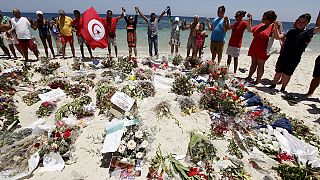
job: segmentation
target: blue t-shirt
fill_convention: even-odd
[[[224,23],[224,18],[221,18],[221,19],[218,17],[214,19],[212,23],[212,28],[213,26],[211,37],[211,41],[224,42],[225,42],[226,32],[223,31]]]

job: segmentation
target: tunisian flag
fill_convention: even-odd
[[[82,18],[83,22],[83,27],[82,25],[81,32],[83,37],[92,49],[95,49],[96,47],[101,48],[107,48],[108,46],[106,33],[104,25],[102,20],[93,7],[88,8],[83,14]]]

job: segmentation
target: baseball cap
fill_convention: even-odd
[[[175,17],[175,21],[179,21],[179,17]]]
[[[36,15],[40,14],[43,15],[43,12],[41,11],[36,11]]]

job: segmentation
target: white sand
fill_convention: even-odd
[[[199,129],[208,132],[210,128],[210,119],[206,111],[202,111],[185,117],[181,116],[178,104],[175,100],[176,95],[162,90],[157,90],[156,96],[138,101],[139,114],[144,125],[149,128],[153,128],[154,135],[154,139],[151,143],[141,178],[137,179],[145,179],[148,172],[148,160],[155,155],[156,148],[160,145],[161,149],[164,154],[173,153],[180,155],[186,155],[190,131]],[[36,169],[31,179],[70,179],[77,178],[75,174],[83,176],[87,179],[108,179],[108,169],[99,167],[101,158],[100,150],[103,145],[95,142],[92,137],[101,136],[104,130],[106,119],[102,116],[96,116],[86,128],[85,127],[75,143],[76,151],[75,149],[76,162],[66,166],[62,172],[40,172],[40,168]],[[264,97],[282,109],[280,111],[288,115],[302,120],[319,135],[320,109],[320,105],[319,101],[320,95],[320,88],[316,90],[313,98],[300,102],[295,106],[290,106],[286,101],[281,98],[282,93],[274,94],[269,94],[267,88],[263,85],[259,85],[256,90]],[[308,89],[312,76],[314,61],[318,54],[310,52],[306,52],[303,56],[301,62],[291,80],[287,88],[288,92],[306,93]],[[17,94],[19,117],[23,127],[31,124],[37,119],[35,113],[40,104],[40,102],[32,106],[28,107],[20,98],[28,92],[18,92]],[[177,126],[173,120],[158,120],[155,116],[153,109],[157,104],[166,99],[171,105],[171,113],[180,121],[182,129]],[[273,54],[267,62],[263,78],[272,80],[274,73],[275,64],[278,56]],[[243,160],[246,166],[246,170],[250,172],[254,179],[260,179],[264,176],[250,167],[249,167],[246,154]],[[249,69],[251,60],[244,52],[240,57],[240,67]],[[223,157],[225,151],[227,150],[226,143],[221,142],[215,144],[220,156]],[[269,170],[275,162],[265,155],[260,155],[267,163],[260,165]],[[71,65],[72,58],[65,60],[60,59],[56,60],[63,64],[68,60]],[[71,100],[65,98],[60,101],[58,105],[62,105],[64,103]],[[95,101],[95,93],[93,89],[89,94]],[[238,76],[245,78],[248,72],[243,74],[238,71]],[[48,118],[49,123],[53,123],[54,114]],[[223,56],[222,64],[226,63],[226,55]],[[106,54],[100,51],[98,56],[103,56]],[[206,58],[211,55],[205,54]],[[67,52],[68,56],[72,53]],[[183,51],[183,57],[186,51]],[[96,51],[93,55],[97,55]]]

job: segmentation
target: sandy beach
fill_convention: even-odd
[[[137,100],[140,119],[142,121],[143,127],[151,129],[154,134],[152,136],[153,140],[147,150],[147,154],[144,163],[141,177],[136,179],[146,179],[151,158],[155,155],[156,150],[159,146],[164,154],[173,153],[179,155],[186,155],[189,141],[189,133],[193,130],[199,130],[209,132],[211,121],[207,111],[201,111],[194,113],[189,116],[181,116],[178,103],[179,102],[175,101],[176,95],[167,90],[156,89],[156,93],[154,97],[146,98],[142,100]],[[108,169],[99,167],[102,159],[100,151],[102,147],[101,141],[107,119],[104,115],[98,116],[97,110],[95,116],[91,118],[87,127],[83,128],[82,132],[75,143],[75,147],[74,158],[68,162],[62,172],[42,172],[40,166],[36,169],[30,179],[45,179],[49,180],[58,179],[109,179]],[[302,120],[313,132],[319,135],[320,121],[320,91],[318,88],[312,97],[303,100],[294,106],[289,105],[287,101],[282,98],[284,94],[267,88],[273,78],[275,65],[278,55],[272,55],[268,60],[265,66],[265,71],[262,83],[254,87],[249,87],[249,89],[256,92],[281,109],[281,112],[287,114],[288,116]],[[288,93],[294,93],[298,96],[307,92],[312,76],[315,58],[320,54],[314,52],[305,52],[302,59],[286,89]],[[28,106],[22,102],[22,96],[26,94],[26,91],[18,91],[14,97],[17,101],[20,121],[22,128],[30,125],[38,119],[35,112],[41,103],[39,102],[31,106]],[[261,179],[265,176],[251,167],[248,162],[248,158],[257,157],[263,159],[265,163],[260,164],[265,170],[269,171],[276,162],[261,152],[256,152],[250,155],[245,154],[242,160],[245,166],[245,170],[249,172],[253,179]],[[181,129],[175,124],[174,120],[158,120],[153,110],[156,105],[163,100],[167,100],[171,106],[171,112],[180,122]],[[246,51],[242,51],[239,59],[240,67],[249,69],[251,59],[246,55]],[[228,144],[224,141],[217,140],[214,145],[218,150],[218,156],[224,156]],[[71,57],[64,60],[59,58],[51,61],[58,62],[63,66],[70,66],[74,60]],[[139,52],[139,56],[138,60],[139,66],[143,67],[141,63],[146,57],[147,53]],[[102,51],[94,52],[94,56],[101,57],[106,57],[106,50]],[[70,97],[64,97],[58,103],[58,107],[67,102],[71,101]],[[45,118],[49,124],[54,124],[54,113],[49,117]],[[94,88],[87,94],[95,101],[96,97]],[[242,73],[238,71],[235,77],[245,78],[248,72]],[[95,72],[97,76],[94,82],[96,83],[101,79],[99,75],[103,72],[99,70]],[[13,60],[0,60],[5,64],[13,64]],[[31,80],[36,80],[40,78],[40,74],[35,74]],[[221,64],[225,64],[227,56],[224,54]],[[121,48],[120,55],[127,55],[126,51]],[[210,55],[207,51],[204,55],[205,59],[209,59]],[[159,55],[167,57],[167,53],[161,51]],[[274,177],[278,177],[273,170],[270,175]],[[193,94],[192,98],[197,99],[197,94]],[[185,56],[185,50],[182,50],[182,56]],[[31,59],[36,59],[32,54]],[[189,164],[186,160],[182,163]],[[67,55],[72,53],[68,50]],[[34,89],[28,88],[29,92]],[[218,169],[217,163],[214,168]],[[94,70],[90,70],[87,72],[94,72]],[[281,89],[279,85],[276,89]],[[75,52],[79,53],[78,48]],[[40,63],[35,61],[33,64]],[[85,62],[88,64],[92,62]]]

